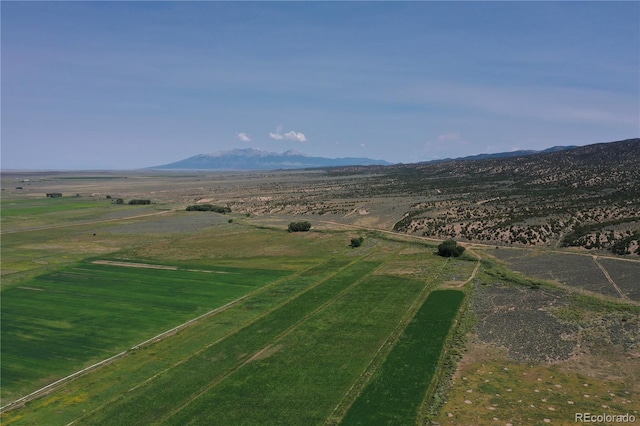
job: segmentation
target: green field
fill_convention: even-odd
[[[406,326],[409,334],[421,303],[437,286],[461,284],[476,262],[448,261],[433,254],[434,248],[363,233],[365,243],[357,249],[349,247],[352,231],[323,230],[291,235],[276,220],[267,227],[243,215],[218,215],[178,211],[133,219],[141,207],[117,206],[97,198],[65,197],[58,199],[3,199],[2,292],[2,406],[61,378],[118,354],[118,358],[2,412],[2,425],[59,424],[315,424],[338,423],[369,380],[371,368],[386,358]],[[189,325],[157,341],[137,345],[187,321]],[[425,376],[419,387],[422,396],[429,389],[431,377]],[[224,305],[225,309],[200,317]],[[456,316],[457,305],[448,312]]]
[[[95,208],[101,205],[110,204],[109,201],[98,203],[93,199],[73,197],[47,198],[42,198],[11,200],[3,200],[0,204],[2,211],[2,219],[3,221],[20,217],[24,218],[38,215],[53,214],[66,211],[74,210]]]
[[[376,374],[349,410],[342,423],[346,425],[407,425],[416,423],[419,408],[425,396],[425,392],[432,380],[438,367],[441,353],[450,330],[464,297],[464,292],[456,290],[442,290],[432,292],[408,326]]]
[[[183,265],[177,271],[94,264],[89,261],[37,278],[20,287],[46,287],[52,291],[8,289],[12,305],[21,291],[41,295],[54,292],[76,308],[90,295],[104,301],[107,312],[87,306],[97,319],[68,335],[83,343],[78,351],[85,354],[117,345],[126,321],[142,314],[141,323],[153,329],[164,316],[194,313],[213,289],[201,281],[203,276],[221,278],[218,293],[241,287],[245,292],[274,281],[223,312],[203,319],[176,335],[130,353],[126,356],[65,385],[59,391],[28,403],[24,408],[3,413],[3,424],[69,423],[80,424],[210,424],[215,420],[215,424],[318,424],[327,421],[355,384],[360,382],[376,354],[394,334],[416,300],[424,297],[432,286],[438,283],[446,260],[431,255],[422,260],[422,279],[404,278],[378,273],[400,259],[395,250],[374,249],[354,256],[318,257],[314,266],[299,268],[283,278],[283,272],[232,268],[211,268],[228,274],[187,271]],[[25,333],[64,336],[66,326],[51,319],[50,327],[43,331],[35,321]],[[91,274],[106,275],[110,278],[86,288]],[[140,327],[129,325],[125,333],[133,334]],[[263,280],[244,284],[245,279],[258,276]],[[140,291],[130,293],[133,279]],[[39,372],[56,368],[54,361]],[[421,382],[423,395],[429,385],[428,381]],[[112,317],[114,327],[102,328]],[[121,306],[120,315],[108,311]],[[88,316],[85,311],[79,318],[81,323]],[[393,248],[393,243],[382,243],[383,247]],[[61,341],[52,339],[41,347]],[[66,317],[61,311],[55,318]],[[454,316],[457,307],[450,306]],[[203,268],[201,263],[190,268]]]
[[[74,197],[46,198],[41,198],[13,200],[14,199],[3,199],[0,204],[2,212],[1,222],[3,229],[19,230],[24,229],[65,225],[77,221],[93,221],[102,219],[103,215],[122,212],[131,215],[147,213],[155,210],[154,206],[139,206],[117,205],[110,200],[104,199],[99,200],[93,197]]]
[[[167,417],[164,423],[173,425],[192,424],[323,424],[341,399],[360,376],[378,347],[382,344],[402,315],[402,308],[406,308],[423,287],[419,281],[391,279],[387,277],[373,277],[356,283],[330,305],[316,313],[305,322],[292,328],[284,335],[271,342],[255,359],[212,387],[184,408],[179,407]]]
[[[97,201],[93,198],[75,197],[45,198],[40,198],[13,200],[3,200],[1,205],[2,211],[2,225],[5,230],[9,227],[20,229],[41,226],[54,226],[60,224],[67,223],[71,220],[95,220],[97,215],[123,207],[114,204],[109,200],[103,200]]]
[[[28,280],[2,292],[2,400],[35,390],[44,381],[50,381],[70,373],[89,363],[104,359],[199,315],[223,305],[283,276],[286,272],[250,269],[217,268],[213,271],[195,270],[187,265],[171,270],[100,264],[88,260],[66,268]]]

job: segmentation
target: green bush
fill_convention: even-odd
[[[299,222],[291,222],[288,227],[287,231],[290,232],[304,232],[308,231],[311,227],[311,223],[307,221],[303,221]]]
[[[146,205],[151,204],[151,200],[145,199],[133,199],[128,202],[129,205]]]
[[[464,252],[465,248],[461,246],[458,246],[456,241],[452,239],[449,239],[438,245],[438,255],[445,257],[458,257]]]
[[[354,248],[361,246],[364,240],[364,238],[363,237],[360,237],[356,238],[352,238],[351,241],[350,245],[353,249]]]

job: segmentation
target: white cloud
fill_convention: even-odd
[[[282,125],[278,126],[275,133],[271,132],[270,131],[269,136],[273,139],[277,140],[281,140],[283,139],[282,130]]]
[[[251,140],[250,136],[243,132],[239,132],[241,133],[237,133],[237,137],[240,141],[245,142],[250,142]]]
[[[284,138],[288,140],[300,142],[304,142],[307,140],[305,135],[300,132],[290,131],[286,133],[285,132]]]
[[[273,132],[269,133],[270,138],[277,140],[285,140],[301,142],[306,142],[307,140],[306,136],[301,132],[297,132],[293,130],[287,132],[283,134],[282,131],[282,126],[278,126],[275,133]]]
[[[366,146],[363,142],[362,144],[361,142],[360,147],[366,147]]]

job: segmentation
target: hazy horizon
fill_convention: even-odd
[[[2,170],[123,170],[144,168],[174,162],[199,154],[248,148],[280,153],[292,149],[313,156],[332,158],[359,157],[406,163],[518,150],[541,150],[560,145],[583,145],[634,138],[640,136],[640,4],[636,2],[147,2],[2,2]]]

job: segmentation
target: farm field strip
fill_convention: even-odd
[[[56,225],[51,225],[18,229],[13,229],[5,231],[1,231],[0,235],[28,232],[48,230],[90,225],[131,220],[136,220],[142,218],[147,218],[151,216],[161,215],[178,211],[178,209],[169,209],[171,210],[166,210],[149,213],[139,214],[125,217],[108,219],[83,221],[72,223],[68,223]]]
[[[375,371],[379,369],[389,353],[397,342],[405,328],[414,317],[428,296],[431,288],[439,281],[442,282],[442,274],[450,264],[451,258],[446,258],[438,268],[431,271],[432,275],[426,282],[420,291],[412,301],[412,302],[392,331],[379,346],[375,352],[366,368],[362,370],[358,378],[344,395],[340,401],[334,408],[327,420],[327,424],[338,424],[369,382]]]
[[[464,297],[464,292],[457,290],[435,290],[430,294],[387,357],[379,370],[350,408],[342,420],[342,424],[415,424],[418,410],[425,396],[426,391],[435,373],[445,341]]]
[[[130,351],[127,356],[64,385],[63,388],[47,396],[31,402],[22,407],[2,414],[2,424],[40,424],[45,423],[64,424],[81,419],[101,410],[105,406],[121,399],[122,395],[128,393],[144,385],[210,348],[281,306],[310,288],[333,276],[350,262],[344,258],[325,260],[281,279],[274,283],[259,289],[230,309],[225,310],[194,324],[171,337],[135,351]],[[91,399],[86,398],[91,393]]]
[[[96,409],[87,417],[81,417],[78,421],[93,424],[147,424],[159,421],[167,412],[174,409],[198,392],[259,352],[275,338],[296,324],[310,312],[330,300],[360,277],[375,269],[379,264],[358,259],[345,266],[346,262],[340,261],[336,264],[340,269],[329,276],[321,272],[320,279],[282,304],[255,319],[250,323],[197,352],[192,353],[150,381],[134,388],[130,391],[119,395],[113,400]]]
[[[186,271],[148,270],[135,270],[81,262],[74,266],[28,280],[21,286],[5,289],[2,293],[2,354],[3,400],[27,394],[42,386],[41,380],[46,379],[52,382],[78,369],[79,365],[88,365],[121,352],[135,344],[196,316],[217,308],[288,273],[275,271],[245,270],[245,275],[223,274],[217,275]]]
[[[102,207],[110,207],[103,202],[97,202],[91,198],[90,200],[79,198],[64,197],[55,199],[41,197],[37,199],[5,199],[0,201],[3,222],[11,220],[9,219],[39,216],[44,215],[50,216],[62,212],[92,209],[98,209]]]
[[[95,260],[90,263],[96,264],[135,268],[150,269],[175,270],[181,270],[191,272],[209,273],[220,274],[238,274],[237,272],[233,272],[217,270],[210,270],[187,268],[178,268],[177,266],[161,265],[145,263],[104,260]]]
[[[1,201],[2,217],[1,216],[2,227],[0,234],[5,235],[46,230],[52,230],[78,226],[131,220],[159,215],[176,211],[176,209],[168,208],[159,209],[156,205],[117,205],[108,200],[82,197],[63,197],[61,198],[13,199]]]
[[[173,417],[162,424],[177,425],[186,424],[196,419],[198,423],[230,425],[243,424],[321,424],[326,422],[333,409],[368,364],[376,349],[385,339],[424,285],[422,281],[379,276],[368,276],[339,296],[335,301],[284,336],[272,342],[268,348]]]
[[[238,393],[239,400],[246,399],[241,396],[246,395],[249,389],[241,389],[247,386],[263,389],[269,388],[275,390],[274,398],[283,396],[282,387],[274,386],[277,381],[282,381],[282,376],[288,373],[301,374],[313,383],[317,383],[321,378],[309,379],[309,372],[303,372],[301,366],[310,364],[307,347],[312,342],[319,349],[314,351],[314,357],[320,357],[319,352],[323,345],[318,338],[310,336],[315,330],[306,323],[313,321],[319,322],[318,327],[325,328],[340,315],[347,316],[352,320],[355,315],[353,311],[357,306],[335,310],[328,316],[323,315],[324,311],[335,304],[337,300],[345,298],[345,294],[352,292],[376,270],[382,266],[382,262],[372,270],[358,278],[326,302],[309,312],[305,316],[279,335],[241,364],[202,390],[162,419],[161,423],[181,424],[194,416],[202,417],[197,413],[209,411],[206,407],[212,406],[211,393],[221,396],[223,400],[228,398],[229,391],[221,390],[227,388]],[[252,369],[254,363],[258,363],[264,358],[272,357],[277,352],[286,353],[284,361],[289,368],[266,371],[268,377],[256,383],[257,374]],[[252,407],[236,411],[236,414],[241,414],[243,422],[252,417],[248,412],[256,409],[255,401],[251,400]],[[219,423],[224,412],[208,413],[208,418]],[[283,383],[288,389],[288,394],[299,396],[305,389],[296,392],[292,387],[292,383]],[[253,422],[264,420],[268,413],[253,415]],[[330,353],[323,355],[336,357],[336,349],[332,344],[329,348]],[[361,296],[352,300],[360,306],[364,301]],[[347,355],[351,361],[354,355],[353,346]],[[228,424],[237,424],[241,419],[229,419]],[[309,398],[304,398],[306,403],[317,408],[316,403],[310,403]],[[212,404],[218,407],[225,401],[217,401]],[[357,336],[358,343],[362,344],[362,335]],[[300,421],[300,417],[296,417],[290,421]],[[307,343],[301,343],[300,339],[307,339]],[[370,312],[371,306],[367,306],[365,311]],[[289,351],[282,350],[283,347],[290,347]],[[259,371],[266,366],[258,366]],[[278,422],[287,421],[278,418]],[[293,333],[295,337],[288,338]],[[215,392],[209,392],[215,387]],[[321,374],[327,374],[324,370]]]
[[[137,344],[129,349],[69,375],[29,394],[0,408],[1,412],[13,405],[19,405],[34,399],[45,393],[51,392],[55,388],[88,372],[110,363],[128,354],[130,350],[138,350],[150,344],[158,342],[203,319],[224,311],[246,299],[273,286],[278,284],[281,280],[279,280],[241,297],[220,307],[216,308],[171,329],[163,332],[143,342]],[[160,269],[177,270],[177,267],[143,264],[136,263],[134,267],[145,267],[149,266],[153,269]],[[92,264],[100,264],[124,266],[129,266],[129,264],[119,265],[122,262],[100,261],[93,261]],[[202,272],[231,273],[224,271],[213,271],[190,269],[184,269],[188,271]],[[41,291],[45,291],[42,289],[23,287],[17,287],[20,288]]]

